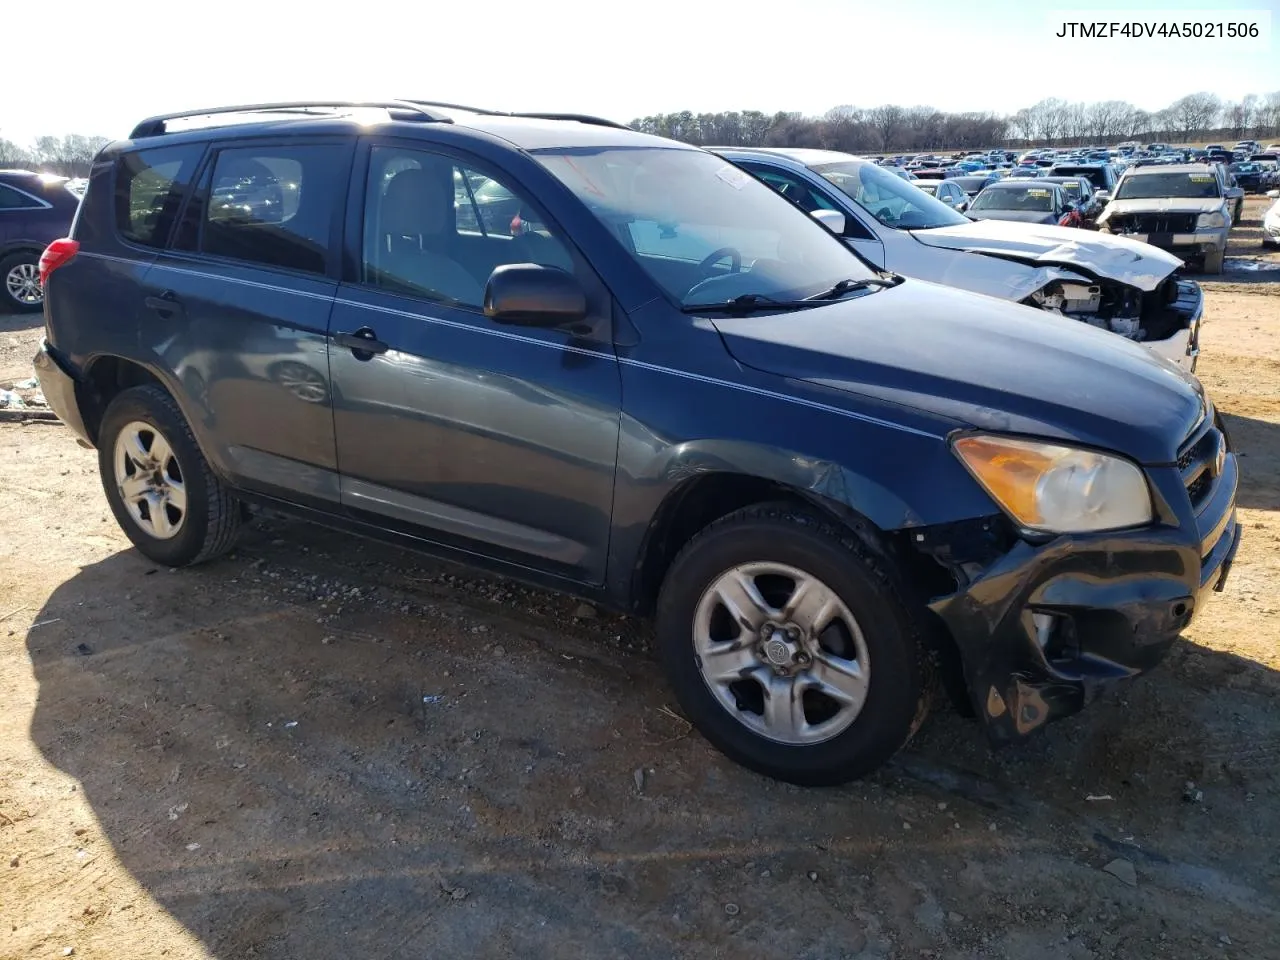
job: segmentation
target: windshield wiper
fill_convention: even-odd
[[[845,294],[875,286],[888,288],[896,286],[902,282],[904,278],[900,275],[890,273],[887,277],[849,278],[841,280],[828,289],[808,298],[809,301],[824,301],[837,299]]]
[[[810,299],[783,301],[760,294],[745,294],[729,300],[711,303],[685,305],[680,309],[685,314],[719,311],[733,313],[747,313],[771,310],[782,312],[810,308],[823,305],[823,301]]]

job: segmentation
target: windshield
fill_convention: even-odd
[[[1081,182],[1074,180],[1066,180],[1059,184],[1060,188],[1069,196],[1076,197],[1080,195],[1082,191]]]
[[[1206,172],[1180,173],[1152,173],[1125,177],[1118,187],[1115,195],[1116,199],[1184,198],[1219,198],[1221,194],[1217,178],[1213,173]]]
[[[815,166],[811,168],[868,211],[884,225],[902,229],[928,229],[969,223],[968,219],[910,182],[905,181],[870,163],[855,161],[841,161]]]
[[[840,280],[873,278],[875,274],[828,230],[758,179],[715,155],[694,149],[638,147],[560,148],[534,151],[535,158],[564,184],[611,230],[659,287],[682,306],[716,303],[747,295],[780,300],[807,298],[829,289]]]
[[[1028,185],[1027,187],[1014,186],[989,188],[981,192],[974,200],[971,209],[975,211],[990,210],[1049,212],[1053,210],[1053,200],[1052,191],[1046,187],[1037,187]]]
[[[1096,189],[1107,189],[1106,173],[1101,167],[1091,166],[1085,166],[1075,167],[1060,165],[1053,168],[1052,174],[1056,176],[1082,176],[1089,180]]]

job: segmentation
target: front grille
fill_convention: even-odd
[[[1198,510],[1211,495],[1218,473],[1218,453],[1225,448],[1225,438],[1214,422],[1213,415],[1209,414],[1193,434],[1178,457],[1177,466],[1184,483],[1192,507]]]
[[[1139,213],[1115,216],[1111,222],[1113,232],[1150,234],[1157,233],[1191,233],[1195,231],[1196,214],[1172,213]]]

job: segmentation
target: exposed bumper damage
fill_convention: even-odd
[[[1148,528],[1088,536],[1060,536],[1041,543],[1015,534],[1001,517],[982,522],[980,533],[969,523],[912,533],[916,548],[948,569],[960,588],[929,604],[953,637],[960,654],[968,697],[995,745],[1023,739],[1051,721],[1078,712],[1110,682],[1139,674],[1157,665],[1212,591],[1221,589],[1237,549],[1241,532],[1234,513],[1238,466],[1223,434],[1211,424],[1191,436],[1178,465],[1149,469],[1149,478],[1167,510],[1162,522]]]

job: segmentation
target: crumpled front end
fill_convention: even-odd
[[[1053,280],[1026,297],[1025,304],[1078,320],[1144,344],[1189,370],[1193,370],[1198,352],[1198,333],[1203,314],[1204,298],[1198,283],[1169,276],[1153,291],[1145,292],[1113,281],[1069,279]]]
[[[1188,370],[1194,369],[1203,299],[1197,284],[1177,277],[1182,261],[1148,244],[1106,235],[1083,236],[1080,230],[1039,225],[1028,232],[1028,225],[1003,222],[998,230],[981,229],[979,224],[914,232],[913,237],[927,246],[953,248],[975,256],[963,278],[949,276],[945,281],[993,296],[1005,298],[1089,324],[1143,344]]]
[[[1148,476],[1160,505],[1161,522],[1143,529],[1038,540],[1016,534],[1000,516],[984,522],[979,535],[937,527],[913,533],[916,548],[948,569],[959,588],[929,604],[951,635],[960,654],[968,697],[995,745],[1021,740],[1051,721],[1078,712],[1109,683],[1143,673],[1158,664],[1203,605],[1207,594],[1222,587],[1239,543],[1240,530],[1235,513],[1237,463],[1225,434],[1211,417],[1188,438],[1177,466],[1148,468]]]

